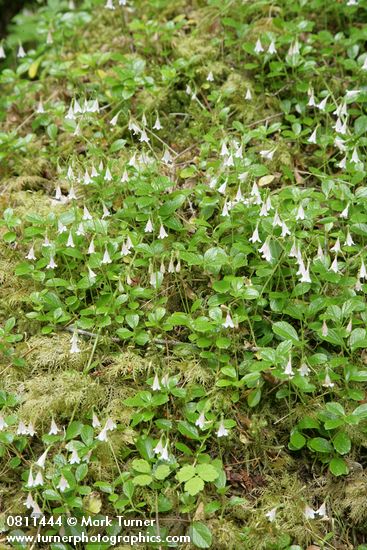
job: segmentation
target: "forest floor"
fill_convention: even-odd
[[[37,527],[8,523],[9,515],[138,517],[156,520],[145,536],[160,535],[162,542],[142,541],[134,548],[198,548],[260,550],[367,549],[367,380],[366,285],[367,190],[366,186],[367,18],[366,1],[268,0],[127,0],[47,0],[16,15],[0,48],[0,191],[0,548],[28,548],[8,540],[9,534],[37,534]],[[110,542],[40,545],[51,550],[131,548],[126,539],[114,544]],[[41,532],[81,535],[83,528],[54,524]],[[124,534],[116,522],[102,533],[109,537]],[[168,537],[190,536],[191,542],[169,542]]]

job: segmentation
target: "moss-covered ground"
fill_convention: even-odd
[[[140,543],[136,548],[197,548],[260,550],[366,549],[367,515],[366,281],[367,191],[366,182],[367,20],[366,1],[286,0],[174,0],[82,1],[51,0],[37,2],[13,18],[1,48],[0,211],[0,548],[20,548],[5,538],[15,530],[6,521],[8,514],[100,515],[156,518],[159,535],[191,536],[191,543]],[[99,545],[44,544],[39,548],[100,550],[114,545],[106,542]],[[18,527],[18,531],[33,535],[37,528]],[[132,546],[124,540],[113,547],[121,550]],[[59,534],[59,525],[48,532]]]

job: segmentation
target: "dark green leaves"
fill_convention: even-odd
[[[193,522],[190,527],[189,532],[190,538],[191,536],[191,541],[196,547],[201,548],[210,548],[212,541],[212,535],[210,530],[204,523],[200,522]]]
[[[285,340],[290,340],[293,344],[298,344],[299,340],[297,332],[295,328],[287,322],[285,321],[281,321],[273,324],[273,332],[281,338]]]
[[[316,452],[323,453],[328,453],[332,452],[333,448],[331,444],[327,439],[320,437],[316,437],[311,439],[308,441],[308,447],[312,450]]]
[[[351,441],[349,437],[346,433],[341,431],[341,432],[336,433],[338,434],[333,438],[333,445],[335,449],[339,454],[343,455],[349,453],[351,448]]]

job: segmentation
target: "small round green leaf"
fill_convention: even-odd
[[[154,477],[159,480],[164,480],[170,473],[170,469],[168,465],[159,465],[156,469],[154,473]]]
[[[142,473],[150,473],[151,469],[151,467],[149,463],[145,460],[141,459],[136,459],[132,461],[132,466],[135,471]]]
[[[306,439],[300,432],[296,431],[291,435],[290,440],[290,445],[291,450],[298,450],[304,447],[305,443],[306,443]]]
[[[219,474],[215,467],[209,464],[201,464],[196,467],[196,471],[199,476],[202,479],[207,482],[211,482],[218,478]]]
[[[199,476],[195,476],[189,480],[185,483],[184,488],[189,494],[193,496],[197,494],[204,489],[204,482]]]
[[[322,453],[329,453],[333,451],[333,448],[330,442],[326,439],[320,437],[316,437],[311,439],[308,441],[308,446],[311,450]]]
[[[351,441],[349,437],[346,433],[341,431],[337,434],[333,440],[333,444],[335,449],[338,453],[343,455],[349,453],[349,452],[351,448]]]
[[[348,474],[349,470],[348,466],[342,458],[334,458],[330,461],[329,465],[329,469],[332,474],[336,476],[339,476]]]
[[[142,474],[137,476],[132,480],[134,485],[141,486],[146,486],[150,484],[153,480],[153,479],[150,475]]]
[[[189,465],[185,465],[187,466],[183,466],[178,472],[176,476],[179,482],[183,482],[187,481],[192,478],[195,474],[196,473],[195,468],[196,467]]]
[[[209,528],[204,524],[200,522],[193,522],[189,530],[189,534],[192,542],[196,547],[201,548],[210,548],[212,541],[212,534]]]

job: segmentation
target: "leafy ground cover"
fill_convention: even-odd
[[[192,542],[179,548],[250,549],[366,549],[366,488],[367,404],[366,393],[367,189],[365,185],[367,35],[365,1],[284,0],[247,2],[228,0],[80,1],[49,0],[16,16],[2,45],[0,165],[1,188],[0,331],[1,382],[0,403],[1,518],[3,535],[13,530],[5,522],[7,513],[120,515],[157,518],[159,534],[190,535]],[[161,547],[144,543],[137,548]],[[59,533],[57,524],[48,533]]]

